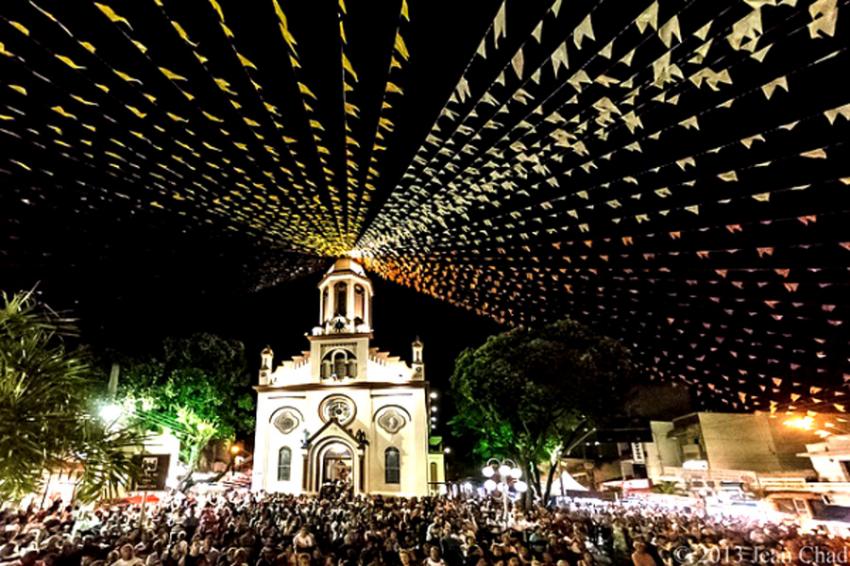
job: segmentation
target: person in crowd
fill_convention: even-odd
[[[762,517],[712,516],[703,508],[672,508],[648,503],[575,501],[551,509],[538,505],[514,509],[506,521],[501,503],[486,499],[457,500],[443,497],[407,498],[381,496],[353,496],[343,490],[318,497],[232,491],[201,497],[177,493],[146,509],[143,517],[139,505],[104,505],[88,511],[54,502],[42,508],[0,510],[0,566],[693,566],[705,564],[818,564],[850,555],[847,540],[830,535],[822,527],[806,533],[791,521],[769,522]]]

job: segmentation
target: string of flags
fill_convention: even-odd
[[[244,9],[233,0],[102,0],[68,4],[29,0],[0,7],[0,144],[0,174],[26,202],[40,202],[52,193],[83,194],[88,208],[110,203],[250,238],[269,249],[284,248],[302,259],[266,265],[268,280],[316,268],[319,258],[353,254],[382,277],[508,325],[531,325],[568,315],[628,344],[648,379],[686,386],[702,403],[737,410],[843,412],[850,374],[848,280],[850,265],[850,93],[841,80],[850,61],[846,0],[589,0],[581,2],[501,0],[453,9],[479,23],[480,36],[460,39],[448,62],[442,34],[427,23],[453,17],[420,0],[391,1],[387,15],[347,0],[319,8],[281,0],[266,0]]]

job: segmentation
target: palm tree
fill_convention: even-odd
[[[77,498],[86,501],[113,495],[132,478],[135,471],[132,455],[143,439],[142,433],[134,426],[115,429],[94,416],[95,382],[84,352],[67,344],[68,339],[76,336],[76,327],[73,320],[64,317],[35,301],[31,291],[12,295],[0,294],[0,499],[16,501],[42,489],[45,475],[58,470],[81,470],[78,481]]]

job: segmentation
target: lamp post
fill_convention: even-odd
[[[850,430],[845,426],[837,425],[834,422],[826,421],[819,423],[812,415],[808,414],[804,416],[792,416],[783,422],[784,426],[794,429],[811,432],[819,437],[824,438],[836,434],[850,434]],[[837,420],[844,422],[842,418]]]
[[[482,474],[485,478],[484,487],[486,491],[490,494],[500,493],[503,507],[502,518],[507,527],[509,516],[508,499],[512,490],[518,494],[522,494],[526,492],[528,488],[527,484],[521,480],[522,475],[522,471],[513,460],[507,459],[501,460],[494,458],[490,458],[482,470]]]

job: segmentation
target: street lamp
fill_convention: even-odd
[[[122,406],[114,402],[109,402],[101,406],[99,413],[100,416],[103,421],[108,424],[113,424],[123,415]]]
[[[809,431],[823,438],[836,434],[848,434],[849,431],[839,426],[832,422],[824,422],[822,428],[810,414],[805,416],[793,416],[783,422],[786,427],[804,431]],[[837,419],[841,421],[844,419]]]
[[[508,500],[512,491],[520,495],[526,492],[528,488],[527,484],[520,479],[522,476],[522,470],[517,466],[515,462],[509,459],[505,459],[501,461],[495,458],[491,458],[487,463],[482,470],[482,474],[486,479],[484,483],[485,490],[490,494],[494,495],[498,492],[503,504],[503,519],[507,525],[509,515]]]

